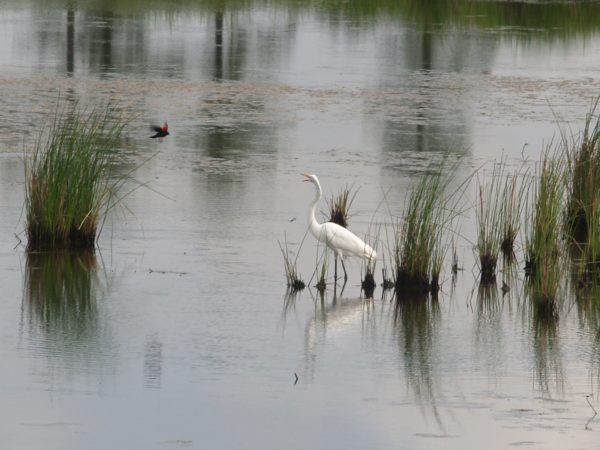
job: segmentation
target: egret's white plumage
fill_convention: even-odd
[[[307,178],[303,181],[310,181],[316,186],[316,195],[309,209],[308,219],[311,232],[319,242],[325,243],[336,254],[336,263],[338,255],[341,259],[346,280],[347,278],[346,271],[342,260],[346,256],[353,256],[368,259],[376,259],[376,251],[353,233],[347,229],[335,223],[331,222],[320,223],[316,220],[315,213],[316,206],[322,198],[322,191],[320,183],[316,175],[312,174],[301,174]]]

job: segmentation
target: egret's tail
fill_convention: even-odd
[[[377,254],[375,250],[373,248],[366,244],[365,246],[364,253],[364,257],[365,259],[374,260],[377,258]]]

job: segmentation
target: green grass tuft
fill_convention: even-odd
[[[564,160],[556,154],[552,155],[547,150],[536,171],[536,176],[530,193],[525,216],[531,220],[526,222],[525,243],[526,269],[531,289],[531,295],[541,306],[542,310],[552,311],[553,307],[550,303],[556,300],[561,281],[561,222],[563,211],[565,181]]]
[[[280,241],[278,243],[284,259],[284,269],[288,288],[293,291],[299,291],[305,288],[306,284],[301,278],[298,272],[297,267],[297,260],[299,253],[297,254],[296,258],[292,260],[287,242],[285,239],[283,247]]]
[[[568,198],[565,221],[567,234],[574,241],[579,243],[584,242],[597,231],[591,228],[591,221],[595,220],[593,216],[599,207],[597,203],[600,199],[600,117],[595,116],[596,109],[600,98],[597,98],[592,106],[591,111],[587,114],[583,134],[580,139],[563,140],[567,162]]]
[[[329,213],[329,217],[328,221],[335,223],[345,228],[348,226],[349,210],[356,196],[357,191],[352,192],[352,186],[343,189],[336,195],[332,196],[327,202]]]
[[[452,204],[457,192],[449,196],[444,195],[451,179],[442,175],[442,164],[434,170],[422,177],[412,189],[407,200],[402,220],[395,225],[394,241],[392,254],[395,274],[395,286],[397,291],[407,290],[414,292],[435,292],[439,289],[441,272],[447,249],[444,232],[452,227],[452,222],[459,213],[456,204]]]
[[[27,155],[25,167],[26,185],[26,228],[28,239],[28,250],[55,248],[93,248],[99,233],[99,226],[119,185],[119,181],[111,181],[110,172],[117,146],[125,123],[113,107],[85,111],[76,106],[73,110],[57,109],[54,119],[46,133],[41,133],[31,154]]]
[[[494,164],[491,180],[484,184],[478,178],[477,185],[476,220],[478,229],[477,250],[482,282],[489,282],[495,279],[499,257],[502,252],[506,261],[513,255],[514,243],[519,230],[520,215],[522,207],[523,195],[519,185],[519,175],[505,175],[506,166],[504,161]]]

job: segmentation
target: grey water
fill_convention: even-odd
[[[522,270],[510,282],[510,291],[479,285],[472,244],[476,240],[472,208],[465,211],[456,247],[462,270],[454,281],[446,264],[439,299],[397,303],[379,287],[370,301],[360,295],[361,262],[348,260],[349,282],[342,291],[331,284],[323,297],[312,287],[288,297],[278,240],[299,251],[298,266],[303,279],[310,280],[321,249],[307,232],[307,208],[314,195],[312,184],[302,182],[302,171],[318,174],[327,197],[350,185],[357,191],[349,227],[358,235],[372,237],[379,231],[378,253],[385,254],[390,227],[401,214],[408,189],[437,161],[454,162],[457,181],[500,160],[515,171],[532,166],[559,131],[580,132],[600,82],[600,5],[596,3],[434,2],[212,2],[6,1],[0,5],[0,271],[0,449],[36,450],[209,448],[213,449],[400,448],[596,448],[600,425],[590,404],[599,409],[600,346],[597,298],[584,303],[565,292],[557,323],[539,324],[523,291]],[[133,176],[122,204],[110,212],[94,253],[26,254],[24,239],[24,155],[60,100],[88,105],[113,103],[129,117],[118,169]],[[149,126],[167,121],[171,136],[152,141]],[[466,191],[465,204],[474,203],[474,192]]]

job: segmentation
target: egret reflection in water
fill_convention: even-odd
[[[373,301],[360,298],[349,298],[334,293],[330,301],[325,293],[321,293],[314,300],[314,314],[306,323],[304,327],[304,362],[305,366],[300,378],[310,383],[314,382],[316,371],[317,360],[321,352],[325,352],[332,341],[350,338],[357,330],[363,335],[377,334],[373,331],[378,327],[378,316],[376,312],[377,307]],[[284,312],[290,312],[289,299],[284,300]]]

